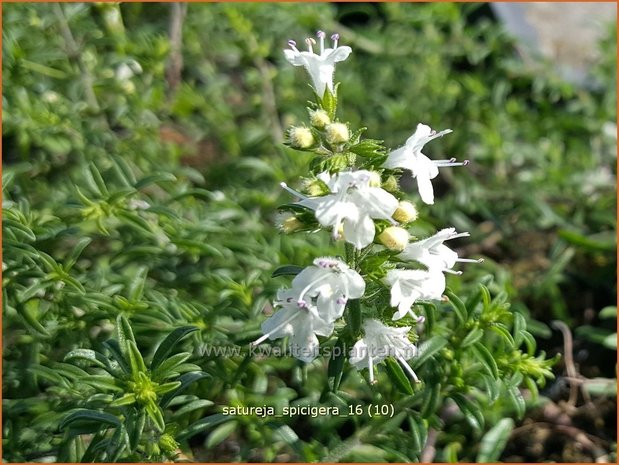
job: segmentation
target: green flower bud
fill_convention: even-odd
[[[348,126],[342,123],[332,123],[326,126],[326,140],[331,144],[340,144],[348,141],[350,136]]]
[[[383,184],[382,186],[386,191],[391,192],[396,192],[399,188],[397,179],[393,176],[389,176]]]
[[[410,237],[408,232],[404,229],[400,227],[393,226],[387,228],[378,236],[378,240],[390,250],[395,251],[402,251],[406,246],[409,242]]]
[[[295,148],[306,149],[312,146],[315,142],[314,137],[310,129],[303,127],[293,127],[288,130],[288,135],[291,145]]]
[[[371,171],[370,174],[370,181],[369,183],[370,187],[380,187],[381,185],[381,178],[379,174],[377,172]]]
[[[397,221],[404,224],[409,223],[415,221],[418,217],[418,213],[416,208],[411,202],[405,201],[401,201],[393,215],[393,218]]]
[[[322,110],[317,110],[313,111],[310,111],[310,122],[312,126],[321,129],[327,125],[331,123],[331,121],[326,111]]]

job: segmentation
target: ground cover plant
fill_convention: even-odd
[[[518,59],[512,41],[489,19],[484,5],[434,4],[151,4],[3,4],[3,458],[7,461],[471,461],[614,460],[616,414],[615,259],[616,32],[610,29],[589,87],[579,88],[558,79],[550,69],[526,69]],[[462,276],[451,275],[417,253],[424,240],[451,227],[471,235],[447,243],[460,257],[485,258],[484,262],[456,265]],[[425,126],[405,145],[419,123],[454,130],[422,149],[430,160],[471,160],[467,167],[440,168],[440,174],[423,173],[401,162],[417,154]],[[323,44],[339,52],[334,82],[299,61],[307,38],[317,54]],[[309,351],[295,353],[289,326],[301,300],[311,310],[300,329],[311,329]],[[362,197],[348,197],[341,216],[330,209],[353,182]],[[394,296],[394,284],[414,277],[431,282]],[[384,335],[399,351],[380,355],[372,349]],[[379,213],[366,210],[369,201],[381,199]]]

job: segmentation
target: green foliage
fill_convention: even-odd
[[[616,120],[616,31],[601,44],[601,61],[592,72],[597,84],[585,90],[559,80],[549,71],[529,71],[513,54],[513,42],[494,24],[469,20],[478,4],[189,4],[183,27],[181,82],[174,84],[169,66],[172,44],[168,32],[172,8],[166,4],[3,4],[3,458],[7,461],[156,461],[194,459],[198,461],[416,461],[432,431],[439,431],[436,460],[498,461],[513,419],[526,413],[525,388],[535,395],[555,362],[536,350],[550,319],[559,318],[580,326],[575,336],[606,344],[614,331],[582,317],[581,310],[614,305],[615,241],[615,139],[609,126]],[[299,83],[300,71],[286,64],[281,52],[287,39],[318,29],[339,31],[355,53],[338,71],[338,99],[309,103],[351,123],[350,141],[331,148],[320,130],[313,132],[328,150],[313,168],[333,170],[353,162],[366,169],[378,169],[388,149],[402,145],[417,122],[458,129],[434,149],[473,161],[455,176],[441,171],[440,201],[415,224],[413,234],[423,238],[445,223],[473,233],[466,255],[484,254],[489,259],[448,283],[453,292],[447,301],[418,308],[427,317],[418,356],[410,362],[424,383],[412,383],[396,362],[379,367],[376,385],[369,385],[341,356],[303,366],[291,358],[249,354],[248,343],[260,335],[259,324],[277,289],[287,284],[298,268],[276,269],[279,263],[309,264],[319,250],[326,255],[339,253],[325,235],[309,234],[317,228],[310,212],[283,206],[302,221],[304,234],[277,234],[274,211],[290,197],[277,191],[277,183],[306,176],[312,154],[279,147],[285,127],[303,122],[311,89]],[[362,415],[284,417],[222,414],[222,407],[307,406],[361,409]],[[367,265],[379,280],[389,256],[376,255]],[[355,13],[369,20],[361,30],[339,24]],[[610,390],[602,377],[589,385],[592,397]],[[367,415],[375,405],[393,405],[394,415]],[[352,334],[324,343],[349,349]]]

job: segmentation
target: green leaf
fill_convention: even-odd
[[[173,174],[166,172],[159,173],[153,174],[141,179],[135,183],[133,187],[137,190],[142,189],[153,184],[157,184],[163,182],[173,182],[177,180],[177,179]]]
[[[128,355],[132,374],[134,378],[137,377],[138,373],[146,373],[147,371],[143,358],[134,341],[127,341]]]
[[[181,385],[173,391],[166,394],[161,398],[160,405],[163,408],[168,407],[167,406],[173,398],[185,391],[190,385],[197,381],[211,376],[209,374],[202,372],[189,372],[191,373],[186,373],[179,377],[178,381],[180,381]]]
[[[601,310],[600,311],[598,315],[600,319],[606,319],[617,318],[617,307],[615,306],[609,306],[605,307]]]
[[[182,340],[190,334],[198,330],[198,328],[194,326],[185,326],[176,329],[169,334],[162,342],[157,349],[153,357],[151,364],[151,369],[154,370],[164,361]]]
[[[204,399],[197,399],[185,405],[175,412],[173,413],[172,418],[176,419],[187,414],[195,411],[201,409],[214,405],[212,401]]]
[[[165,429],[165,423],[162,411],[160,407],[153,402],[148,402],[145,406],[145,410],[147,414],[151,419],[154,425],[159,432],[163,432]]]
[[[477,463],[493,463],[498,462],[514,427],[514,421],[510,418],[503,418],[482,437],[480,444],[480,448],[476,460]]]
[[[139,301],[142,297],[148,271],[148,267],[143,266],[139,267],[135,275],[132,279],[128,287],[128,297],[129,301],[134,302]]]
[[[481,377],[482,381],[484,384],[485,390],[491,404],[495,402],[499,397],[501,390],[501,381],[494,378],[488,375],[482,374]]]
[[[137,448],[145,426],[146,420],[146,412],[141,409],[134,409],[127,415],[126,426],[129,442],[129,447],[130,451],[135,451]]]
[[[110,368],[109,361],[105,356],[93,350],[89,349],[76,349],[66,354],[63,360],[64,362],[74,359],[86,360],[92,365],[105,369],[109,371]]]
[[[27,303],[17,302],[15,304],[15,309],[18,314],[23,320],[28,330],[35,334],[33,335],[45,338],[52,336],[47,330],[38,320],[33,311],[31,311],[32,306],[28,304],[35,301],[31,301]],[[38,306],[38,302],[34,304]]]
[[[115,416],[107,413],[86,409],[81,409],[70,412],[64,419],[59,426],[61,430],[71,425],[78,424],[78,423],[84,425],[93,423],[100,426],[100,428],[106,425],[116,427],[120,426],[120,420]]]
[[[459,463],[457,453],[462,449],[462,445],[458,442],[451,442],[446,445],[443,451],[444,460],[448,463]]]
[[[300,273],[303,269],[304,268],[299,266],[293,265],[286,265],[278,267],[272,274],[271,277],[273,278],[281,276],[292,275],[296,275]]]
[[[118,341],[113,339],[111,339],[103,342],[103,346],[107,348],[113,360],[116,361],[124,373],[130,373],[130,368]]]
[[[499,372],[497,364],[492,355],[484,345],[483,343],[477,341],[471,348],[477,356],[478,359],[486,370],[492,376],[497,380],[499,376]]]
[[[353,336],[356,337],[360,334],[361,329],[362,317],[361,308],[359,299],[350,299],[347,304],[348,312],[348,316],[347,321],[350,326],[350,329]]]
[[[215,414],[201,419],[189,426],[178,434],[175,438],[179,441],[183,441],[192,437],[222,423],[230,421],[230,416],[221,414]]]
[[[427,419],[436,413],[442,401],[441,396],[441,391],[442,387],[440,383],[433,383],[427,385],[424,393],[424,397],[421,408],[421,413],[422,417]]]
[[[507,386],[506,390],[507,390],[508,399],[514,408],[518,419],[522,419],[526,410],[526,404],[524,399],[518,387],[513,385],[511,386]]]
[[[517,312],[513,312],[513,326],[512,331],[514,338],[514,348],[519,348],[523,341],[523,334],[526,330],[527,324],[525,316]]]
[[[479,431],[483,429],[484,423],[484,419],[481,408],[463,395],[459,393],[453,393],[451,396],[458,406],[463,414],[465,418],[470,425],[473,429]]]
[[[481,328],[477,327],[475,327],[470,331],[462,341],[461,346],[463,348],[465,348],[477,342],[483,337],[484,333],[484,332]]]
[[[117,399],[116,399],[110,403],[110,407],[118,407],[130,405],[135,403],[136,401],[136,397],[134,393],[128,393],[123,396]]]
[[[158,395],[162,395],[167,393],[177,388],[181,385],[181,381],[172,381],[174,382],[170,382],[161,384],[155,388],[154,387],[154,392]]]
[[[510,346],[515,348],[515,342],[509,330],[506,326],[501,323],[494,323],[490,328],[493,332],[497,333],[500,337],[506,341]],[[522,338],[526,337],[523,330],[520,332]]]
[[[92,386],[100,390],[109,390],[117,392],[123,392],[123,388],[117,385],[115,378],[107,376],[101,375],[90,375],[81,380],[81,382]]]
[[[218,445],[225,440],[228,436],[234,432],[238,425],[237,421],[232,420],[217,427],[210,433],[205,443],[206,448],[209,449],[214,447]]]
[[[413,395],[413,389],[411,385],[410,381],[399,364],[391,357],[388,357],[385,361],[386,366],[388,375],[390,379],[399,390],[405,394],[409,395]]]
[[[135,344],[135,338],[131,327],[127,319],[122,315],[117,316],[117,324],[116,329],[120,350],[121,348],[122,353],[126,356],[128,352],[128,342],[132,340]]]
[[[467,321],[468,317],[468,312],[461,299],[457,296],[448,288],[443,292],[449,299],[450,304],[451,304],[460,323],[463,324]]]
[[[418,355],[412,361],[411,365],[413,369],[417,368],[421,366],[431,357],[438,352],[444,347],[448,344],[448,340],[441,336],[434,336],[418,346]]]
[[[92,239],[88,237],[81,237],[70,253],[65,259],[63,264],[63,268],[64,268],[66,272],[69,272],[76,262],[83,251],[92,241]]]
[[[339,388],[344,371],[345,360],[347,356],[346,349],[346,344],[344,339],[340,337],[336,342],[330,358],[329,359],[328,370],[327,374],[329,387],[332,392],[336,392]]]

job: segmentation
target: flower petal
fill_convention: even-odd
[[[374,221],[367,215],[363,215],[359,220],[355,221],[348,218],[344,220],[343,225],[344,237],[346,241],[354,245],[358,249],[365,247],[373,241],[375,233]]]

